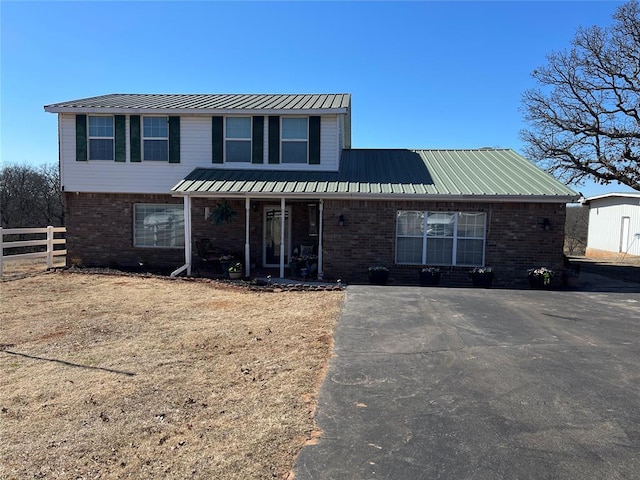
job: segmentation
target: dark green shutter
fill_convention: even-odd
[[[223,163],[224,141],[223,134],[224,136],[223,125],[223,116],[213,116],[212,119],[212,163]]]
[[[320,164],[320,116],[310,116],[309,119],[309,164]]]
[[[169,163],[180,163],[180,117],[173,116],[168,118],[169,128]]]
[[[268,154],[270,164],[276,164],[280,163],[280,116],[269,116],[268,124],[269,128],[268,138],[269,146],[269,156]]]
[[[264,159],[264,116],[254,116],[253,119],[252,146],[252,163],[259,164],[263,163]]]
[[[141,120],[139,115],[130,115],[130,162],[141,162]]]
[[[126,162],[126,124],[124,115],[115,115],[114,119],[115,123],[115,162]]]
[[[87,161],[87,115],[76,115],[76,161]]]

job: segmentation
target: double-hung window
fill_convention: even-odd
[[[134,247],[163,247],[174,248],[184,247],[184,209],[182,205],[157,204],[134,204]]]
[[[168,161],[169,147],[168,117],[143,117],[143,159],[146,161]]]
[[[283,117],[281,124],[281,163],[308,163],[308,141],[309,135],[308,118],[304,117],[290,117],[292,118]]]
[[[225,140],[226,162],[251,162],[252,154],[252,128],[251,117],[226,117],[225,132]]]
[[[114,116],[88,116],[88,132],[89,160],[114,160]]]
[[[486,213],[409,211],[398,211],[397,216],[396,253],[396,263],[402,264],[481,266],[484,262]]]

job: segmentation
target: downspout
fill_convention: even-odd
[[[281,199],[281,224],[280,259],[280,273],[279,277],[284,279],[284,271],[285,241],[285,199],[283,196]]]
[[[319,206],[319,214],[318,249],[318,272],[317,274],[318,280],[323,280],[323,227],[323,201],[324,200],[320,199]]]
[[[245,276],[248,277],[250,276],[250,222],[249,218],[250,214],[250,199],[248,196],[245,200],[245,214],[246,218],[245,223]]]
[[[191,200],[189,195],[184,195],[184,228],[185,260],[185,264],[171,273],[170,276],[175,277],[186,270],[188,276],[191,276],[191,258],[192,254],[191,243]]]

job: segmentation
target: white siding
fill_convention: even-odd
[[[178,165],[165,162],[130,162],[129,127],[129,116],[126,117],[126,162],[104,161],[94,161],[76,162],[75,157],[75,114],[59,114],[59,141],[62,182],[65,191],[70,192],[150,193],[168,193],[173,186],[196,167],[220,168],[280,170],[284,169],[297,171],[312,170],[337,170],[339,161],[339,145],[337,121],[337,115],[321,116],[321,165],[268,164],[268,120],[265,116],[265,131],[264,164],[211,164],[212,146],[211,116],[181,116],[180,124],[181,148],[181,161]]]
[[[628,239],[622,239],[622,253],[633,255],[640,255],[640,198],[627,197],[609,197],[591,201],[590,206],[587,248],[620,253],[622,226],[622,218],[629,217],[629,230]]]

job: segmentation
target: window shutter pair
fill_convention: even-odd
[[[180,163],[180,117],[171,115],[168,119],[169,134],[168,132],[169,163]],[[140,115],[130,115],[130,142],[131,162],[141,162],[142,154],[141,121]]]
[[[224,117],[215,115],[212,119],[212,163],[220,164],[224,162]],[[263,163],[264,147],[264,117],[255,115],[252,119],[252,163],[256,164]]]
[[[169,134],[168,132],[169,152],[169,163],[180,163],[180,117],[171,115],[168,119]],[[130,115],[130,142],[131,162],[141,162],[142,152],[141,123],[141,119],[140,115]]]
[[[76,161],[87,161],[88,146],[87,115],[76,115]],[[126,121],[124,115],[114,115],[115,131],[115,162],[126,162]],[[180,163],[180,117],[169,117],[169,163]],[[141,162],[141,121],[139,115],[132,115],[130,118],[130,146],[131,162]]]
[[[87,115],[76,115],[76,161],[88,161],[88,142],[87,119]],[[124,115],[114,115],[115,137],[115,145],[114,160],[117,162],[125,162],[126,158],[126,124]]]
[[[309,164],[320,164],[320,131],[321,127],[320,122],[320,116],[309,116],[308,149],[308,154]],[[269,116],[269,163],[274,164],[280,163],[280,116]]]

